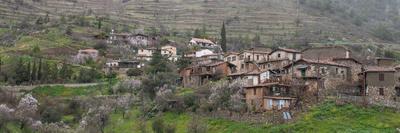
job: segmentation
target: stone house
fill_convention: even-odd
[[[153,53],[158,49],[154,47],[149,47],[151,48],[139,48],[137,54],[137,56],[136,56],[138,60],[141,60],[150,61],[153,54]]]
[[[270,83],[264,83],[256,85],[248,86],[245,87],[245,98],[247,106],[248,106],[249,110],[256,111],[265,111],[276,110],[289,109],[294,103],[296,99],[290,91],[291,87],[292,86],[284,84],[277,82],[274,82]]]
[[[302,52],[292,49],[283,48],[279,48],[273,51],[269,54],[269,59],[268,59],[269,61],[274,60],[287,60],[285,59],[292,61],[296,61],[300,59],[301,59],[302,54],[300,53]]]
[[[167,58],[171,61],[177,61],[177,48],[175,46],[169,45],[164,45],[166,46],[162,46],[161,49],[161,54],[164,56],[169,57]]]
[[[248,61],[252,61],[256,62],[268,60],[268,56],[271,52],[271,49],[265,48],[250,48],[252,49],[244,50],[244,51],[240,53],[239,58],[239,60],[244,60],[245,62]]]
[[[309,93],[315,94],[315,96],[319,96],[321,94],[328,94],[336,92],[338,87],[348,81],[350,76],[348,76],[349,67],[330,61],[324,60],[326,61],[318,61],[305,59],[301,59],[284,67],[287,75],[284,75],[284,79],[288,79],[301,81],[306,87],[306,91]],[[323,92],[319,90],[324,90]]]
[[[131,68],[141,68],[145,65],[144,64],[139,62],[140,61],[126,60],[111,60],[113,61],[108,61],[105,65],[103,69],[106,73],[108,73],[112,71],[117,72],[117,73],[125,75],[127,71]]]
[[[395,76],[396,70],[391,67],[367,66],[365,69],[361,74],[360,72],[360,77],[362,77],[360,81],[362,84],[362,91],[361,89],[362,95],[363,95],[369,98],[369,102],[372,104],[391,106],[387,104],[389,104],[394,101],[400,101],[399,92],[400,90],[396,90],[396,81]]]
[[[154,47],[151,47],[147,48],[139,48],[136,57],[137,59],[142,60],[150,61],[154,53],[154,52],[158,49]],[[165,45],[167,46],[162,46],[160,50],[161,50],[161,55],[165,56],[166,57],[171,61],[177,61],[177,52],[176,47],[169,45]]]
[[[196,51],[186,52],[184,55],[184,57],[191,59],[199,58],[204,56],[209,55],[215,54],[212,50],[208,49],[203,49]]]
[[[348,67],[334,62],[325,60],[326,61],[321,61],[305,59],[301,59],[284,67],[287,72],[288,76],[305,78],[306,77],[323,77],[327,79],[332,78],[338,78],[343,80],[347,80],[348,76],[347,77],[348,71]]]
[[[210,81],[222,79],[223,77],[227,77],[231,72],[231,71],[235,66],[227,62],[221,61],[213,61],[211,62],[193,65],[183,69],[180,72],[179,71],[183,87],[199,86],[203,85],[209,82]]]
[[[323,47],[316,47],[308,48],[302,51],[302,58],[306,59],[317,60],[330,60],[334,58],[350,58],[351,56],[351,51],[348,49],[342,46],[327,46]]]
[[[128,43],[135,46],[153,46],[157,40],[157,37],[155,36],[153,37],[143,34],[138,33],[140,34],[136,34],[130,35],[127,39]]]
[[[285,74],[285,69],[283,68],[291,63],[293,62],[288,59],[282,59],[278,60],[271,60],[258,62],[258,64],[262,71],[263,70],[269,70],[277,75],[282,74],[280,75]]]
[[[99,53],[99,51],[95,49],[82,49],[84,50],[79,50],[77,55],[75,57],[75,61],[79,63],[85,63],[86,60],[90,59],[97,60]]]
[[[400,96],[400,65],[398,65],[394,67],[396,71],[395,75],[396,85],[396,89],[395,87],[396,91],[396,95],[399,96]]]
[[[376,61],[377,66],[386,67],[392,67],[396,65],[396,60],[392,58],[377,58]]]
[[[240,53],[234,52],[229,52],[224,55],[224,60],[228,62],[229,62],[237,67],[241,67],[239,66],[244,62],[240,60],[239,59]]]
[[[340,64],[349,67],[348,72],[347,70],[347,75],[348,75],[351,77],[349,78],[352,83],[355,83],[359,81],[359,77],[358,74],[362,72],[362,70],[363,64],[357,60],[353,58],[333,58],[332,61],[338,64]]]
[[[271,50],[270,49],[260,48],[254,49],[256,48],[252,48],[252,49],[242,51],[244,52],[238,53],[234,52],[228,53],[225,55],[224,60],[231,63],[235,65],[238,71],[247,71],[249,70],[245,67],[248,66],[249,61],[250,62],[254,62],[267,61],[268,59],[268,54],[269,54]]]
[[[189,41],[189,46],[193,46],[203,48],[211,48],[220,47],[217,44],[212,41],[207,39],[193,38]]]

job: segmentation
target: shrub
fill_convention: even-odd
[[[47,110],[46,108],[42,114],[41,113],[42,117],[42,120],[43,122],[52,123],[60,121],[62,117],[62,114],[60,112],[53,108],[47,108]]]
[[[130,69],[126,72],[128,77],[129,75],[130,77],[134,76],[138,76],[142,75],[143,71],[141,69],[137,68],[132,68]]]
[[[176,126],[172,124],[167,124],[169,125],[166,125],[165,129],[165,133],[175,133],[176,129]]]
[[[163,133],[164,131],[165,126],[164,128],[164,122],[161,118],[157,118],[157,120],[156,118],[152,124],[152,130],[156,133]]]
[[[191,133],[206,133],[207,131],[207,125],[206,125],[200,120],[196,117],[193,117],[189,123],[187,129],[188,131],[186,132]]]
[[[101,75],[97,70],[93,69],[89,69],[81,68],[79,72],[78,82],[85,83],[87,83],[92,82],[101,77]]]

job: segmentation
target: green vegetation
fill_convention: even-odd
[[[56,28],[51,28],[47,30],[46,29],[45,33],[39,33],[38,35],[26,36],[22,36],[17,42],[16,48],[14,49],[22,50],[26,50],[32,47],[33,46],[38,45],[42,48],[52,48],[57,47],[64,46],[68,45],[72,43],[72,40],[66,36],[65,35],[60,29]]]
[[[0,128],[0,133],[30,133],[33,132],[29,129],[28,128],[20,129],[20,124],[19,124],[16,122],[8,122],[10,123],[6,123],[5,128],[3,129]]]
[[[330,132],[334,131],[343,132],[396,132],[396,128],[399,128],[400,124],[400,115],[393,110],[385,108],[377,107],[364,108],[349,104],[340,106],[337,105],[333,102],[327,102],[319,106],[312,108],[309,113],[302,114],[296,122],[287,124],[277,125],[271,125],[253,124],[242,122],[235,122],[221,119],[207,118],[201,118],[200,121],[206,123],[207,125],[208,132],[213,133],[220,133],[224,132],[237,133],[251,133],[280,132]],[[139,131],[140,128],[139,123],[145,123],[146,131],[152,131],[151,126],[155,118],[150,119],[144,122],[140,120],[140,112],[136,107],[130,110],[126,119],[122,119],[122,114],[118,113],[112,114],[110,123],[106,128],[106,132],[110,133],[112,132],[125,133],[135,131]],[[181,114],[168,112],[157,118],[163,119],[164,123],[176,125],[176,133],[185,133],[187,130],[189,122],[192,118],[194,116],[186,113]]]
[[[67,97],[80,96],[95,95],[99,95],[108,94],[108,90],[107,90],[105,85],[86,86],[84,87],[67,87],[60,85],[58,86],[46,86],[38,87],[32,90],[33,95],[36,97],[48,97],[46,96],[53,97]]]

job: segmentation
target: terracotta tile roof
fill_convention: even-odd
[[[278,51],[284,51],[290,53],[300,53],[302,52],[294,49],[283,48],[279,48],[271,52],[272,53]]]
[[[278,82],[272,82],[268,83],[262,83],[257,85],[245,86],[245,88],[249,88],[260,87],[266,87],[275,85],[279,86],[290,87],[290,85],[282,84]]]
[[[282,59],[270,60],[266,60],[258,62],[256,63],[263,63],[276,62],[285,61],[289,61],[289,59],[285,58],[286,59]]]
[[[331,59],[334,61],[341,60],[351,60],[359,64],[363,64],[361,62],[353,58],[335,58]]]
[[[216,44],[210,40],[206,39],[194,38],[190,39],[196,42],[201,42],[203,43]]]
[[[347,67],[349,66],[342,65],[329,60],[317,60],[305,59],[301,59],[293,63],[295,64],[301,61],[303,61],[310,64],[316,64],[329,65],[343,67]],[[293,64],[291,63],[286,66],[283,68],[285,68],[289,67]]]

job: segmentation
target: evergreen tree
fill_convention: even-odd
[[[221,44],[220,44],[223,51],[226,52],[227,51],[226,42],[226,36],[225,23],[223,22],[221,30]]]
[[[149,61],[148,67],[146,71],[147,74],[156,74],[162,72],[171,72],[172,70],[168,67],[168,63],[166,58],[162,56],[161,51],[162,50],[158,49],[153,53],[153,55],[150,62]]]
[[[193,37],[194,36],[196,38],[202,38],[202,34],[200,30],[199,29],[195,29]]]
[[[253,39],[253,43],[255,47],[260,47],[262,45],[261,42],[260,35],[258,34],[257,33]]]

